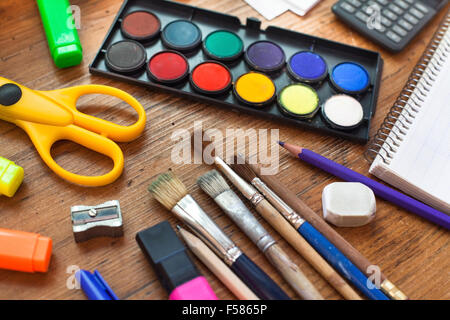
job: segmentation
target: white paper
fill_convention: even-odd
[[[270,20],[275,18],[285,12],[289,10],[293,12],[298,15],[303,16],[317,4],[321,0],[245,0],[246,2],[262,15],[265,19]]]
[[[281,0],[284,1],[289,6],[289,10],[297,14],[298,15],[303,16],[315,6],[321,0]]]
[[[407,125],[408,129],[402,128],[403,133],[395,126],[372,165],[369,172],[386,182],[398,188],[404,192],[428,204],[445,213],[450,215],[450,93],[448,89],[450,84],[450,58],[443,59],[443,55],[440,60],[440,71],[436,71],[431,64],[427,67],[414,92],[407,102],[407,106],[413,104],[418,111],[413,118],[404,110],[400,119],[406,126],[406,119],[412,123]],[[386,153],[393,141],[398,141],[396,135],[402,137],[402,141],[399,141],[395,152],[391,152],[390,164],[384,163],[383,158],[388,158]],[[450,28],[444,35],[439,46],[444,47],[450,40]],[[425,77],[432,72],[428,69],[434,70],[434,74],[438,72],[437,76],[433,76],[435,80],[427,80],[431,87],[425,81]],[[414,96],[419,96],[423,100],[415,103],[410,102]],[[446,50],[436,50],[437,54]],[[426,92],[425,96],[420,92]]]
[[[271,20],[285,12],[289,9],[288,4],[282,0],[244,0],[263,16],[266,20]]]

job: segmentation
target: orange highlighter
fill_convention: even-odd
[[[0,229],[0,269],[6,269],[25,272],[47,272],[49,265],[52,249],[52,239],[48,237],[42,236],[36,233],[32,233],[5,229]]]

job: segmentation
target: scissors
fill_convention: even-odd
[[[0,76],[0,119],[16,124],[27,133],[44,162],[58,175],[69,182],[84,186],[103,186],[113,182],[120,176],[123,170],[124,160],[122,149],[113,141],[122,142],[128,142],[137,138],[145,130],[146,116],[144,108],[134,97],[123,91],[112,87],[100,85],[84,85],[49,91],[40,91],[32,90]],[[106,174],[99,176],[85,176],[72,173],[59,166],[51,156],[51,148],[54,143],[61,140],[69,140],[108,157],[113,160],[114,166],[112,170]],[[129,126],[124,126],[79,112],[76,107],[76,101],[85,94],[104,94],[114,96],[124,101],[134,108],[139,117],[135,123]]]

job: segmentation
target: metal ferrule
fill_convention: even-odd
[[[259,203],[265,199],[263,195],[262,195],[258,192],[254,194],[250,200],[252,204],[256,207]]]
[[[408,297],[401,291],[391,282],[389,280],[385,279],[381,284],[381,289],[391,298],[395,300],[408,300]]]
[[[297,229],[306,221],[302,218],[289,206],[258,177],[255,177],[251,182],[268,200],[293,226]]]
[[[233,184],[243,195],[243,196],[249,200],[251,200],[254,195],[258,193],[256,189],[244,180],[236,173],[232,170],[230,166],[223,161],[220,157],[215,157],[214,159],[215,163],[217,166],[227,177]]]
[[[221,208],[259,248],[263,253],[271,246],[275,244],[275,240],[271,237],[241,200],[231,189],[222,193],[214,199],[215,201]]]
[[[181,220],[185,222],[192,230],[200,238],[217,254],[229,265],[232,265],[242,253],[240,249],[223,232],[215,223],[203,210],[189,194],[184,197],[172,208],[172,212]]]

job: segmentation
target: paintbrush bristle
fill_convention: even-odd
[[[197,183],[203,191],[209,195],[210,197],[215,198],[224,192],[230,190],[230,187],[220,173],[216,170],[211,170],[199,178],[198,177]]]
[[[184,197],[188,194],[187,188],[176,175],[169,171],[160,175],[149,185],[148,190],[158,202],[159,202],[169,210],[170,210]]]
[[[245,163],[241,164],[239,164],[243,162],[242,161],[238,162],[238,157],[235,157],[232,165],[231,166],[234,171],[240,176],[247,181],[250,182],[258,176],[256,174],[249,165]]]

